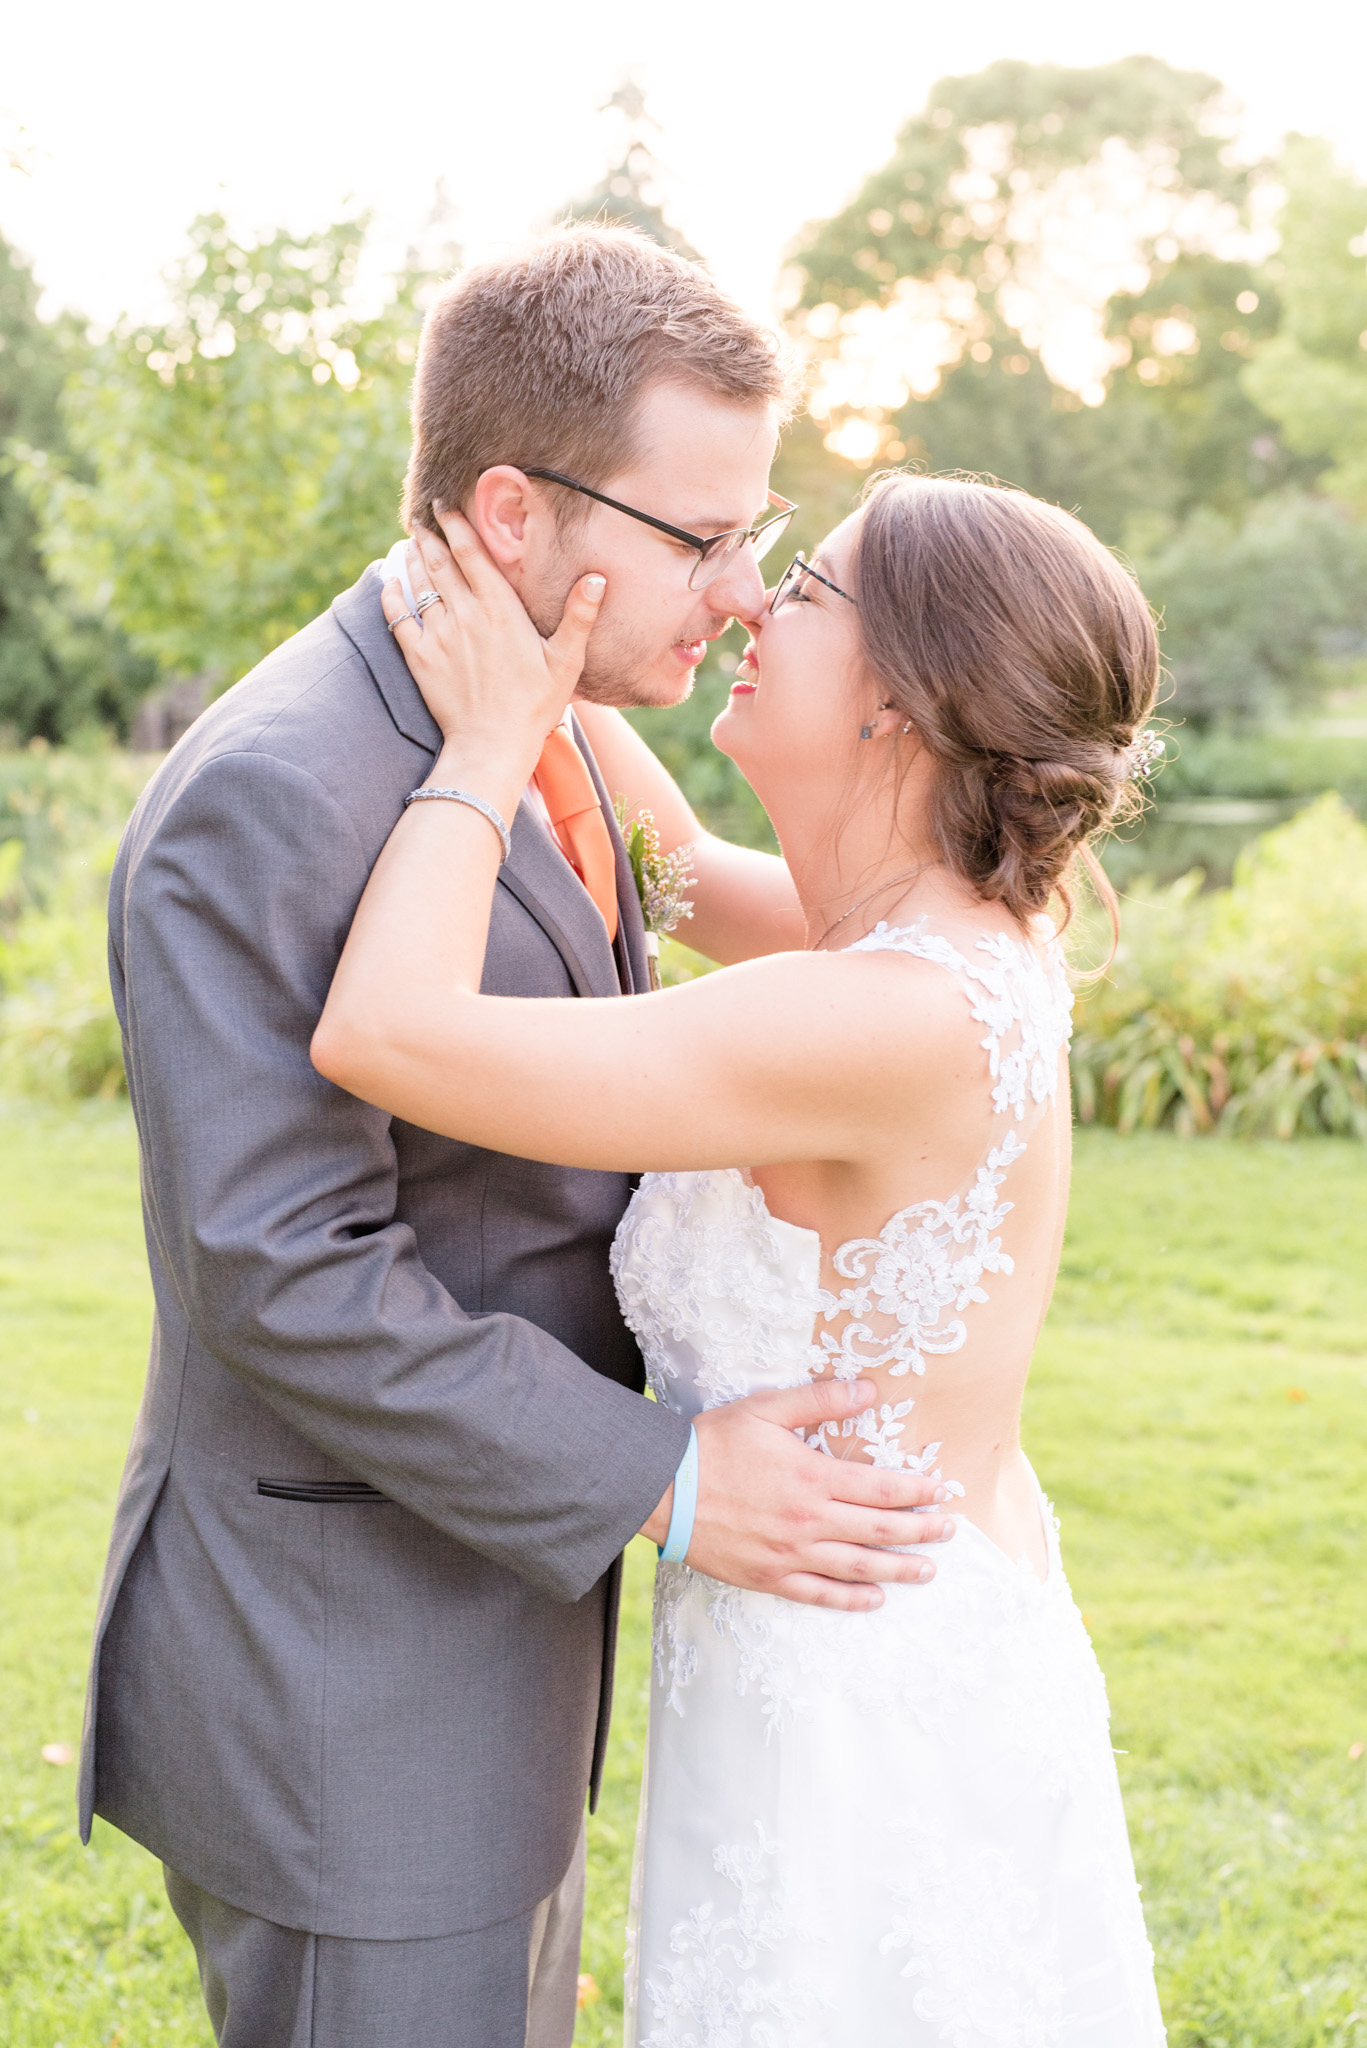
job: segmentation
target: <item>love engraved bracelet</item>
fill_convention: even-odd
[[[468,806],[483,815],[496,830],[502,847],[501,865],[508,860],[511,850],[510,834],[507,825],[497,810],[478,795],[457,789],[423,786],[409,793],[404,800],[405,809],[415,801],[430,800],[447,800]]]
[[[699,1477],[698,1447],[695,1428],[690,1424],[689,1441],[674,1478],[671,1517],[665,1544],[658,1547],[660,1561],[668,1564],[683,1563],[692,1538],[697,1504]]]

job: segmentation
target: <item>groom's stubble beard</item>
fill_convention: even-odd
[[[666,649],[614,615],[610,591],[590,639],[586,661],[575,694],[580,700],[615,708],[669,708],[685,702],[693,687],[693,672],[678,667],[677,678],[658,675]],[[541,636],[548,638],[558,629],[570,589],[593,564],[573,564],[566,550],[541,575],[525,582],[521,595],[525,609]],[[714,637],[729,623],[726,615],[712,614],[701,637]]]

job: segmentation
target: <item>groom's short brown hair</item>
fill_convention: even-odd
[[[647,386],[660,380],[690,383],[740,404],[775,404],[785,418],[792,408],[796,378],[782,337],[745,315],[704,270],[630,229],[584,225],[560,229],[515,259],[472,268],[454,280],[426,317],[419,351],[412,406],[413,442],[404,490],[403,524],[435,526],[433,502],[463,505],[481,473],[498,464],[556,469],[596,486],[630,464],[638,400]],[[581,502],[564,492],[567,514]]]

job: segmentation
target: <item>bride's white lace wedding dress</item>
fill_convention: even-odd
[[[657,1581],[650,1728],[628,1947],[627,2048],[1155,2048],[1164,2038],[1111,1747],[1104,1684],[1061,1567],[1052,1514],[1040,1495],[1049,1565],[1044,1581],[962,1516],[929,1586],[889,1587],[880,1610],[848,1615],[735,1589],[680,1566],[661,1566]],[[770,1215],[762,1194],[739,1169],[646,1175],[618,1231],[612,1266],[626,1316],[641,1342],[655,1396],[687,1416],[762,1388],[799,1386],[824,1367],[849,1377],[872,1360],[898,1375],[951,1370],[974,1306],[1010,1279],[1000,1236],[1011,1169],[1054,1096],[1071,1004],[1061,967],[1006,934],[957,941],[922,921],[901,929],[878,928],[859,947],[905,951],[954,974],[984,1031],[995,1140],[965,1188],[900,1212],[878,1236],[841,1247],[833,1266],[848,1287],[824,1289],[818,1236]],[[897,1439],[916,1440],[911,1399],[883,1402],[858,1424],[877,1463],[932,1469],[940,1446],[904,1453]]]

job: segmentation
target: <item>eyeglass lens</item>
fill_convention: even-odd
[[[769,605],[770,615],[776,614],[781,607],[797,588],[808,566],[800,551],[788,566],[776,586]]]
[[[705,587],[727,568],[744,548],[752,547],[756,561],[762,559],[787,529],[794,515],[794,509],[779,514],[754,532],[738,531],[719,538],[717,544],[699,558],[689,578],[689,587],[697,590]]]

